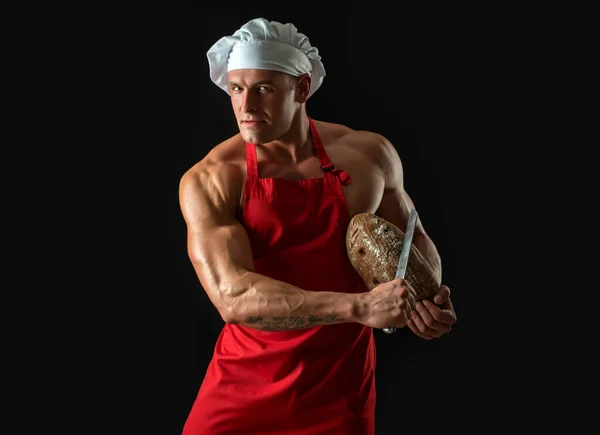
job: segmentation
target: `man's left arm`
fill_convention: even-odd
[[[404,187],[404,181],[403,166],[399,154],[391,143],[383,137],[376,135],[378,139],[378,164],[381,168],[385,181],[385,186],[381,202],[375,214],[395,225],[404,231],[407,225],[410,211],[415,205]],[[439,337],[450,331],[451,327],[456,321],[456,315],[450,297],[450,289],[445,285],[441,285],[439,292],[434,296],[433,301],[426,299],[417,304],[417,308],[408,324],[409,328],[417,335],[425,339],[430,339]],[[413,244],[430,264],[440,283],[442,280],[442,263],[437,247],[427,233],[420,219],[418,217],[413,236]]]
[[[416,207],[404,187],[404,179],[403,166],[397,151],[390,142],[383,137],[379,137],[378,151],[378,164],[381,168],[385,181],[385,186],[381,202],[375,215],[383,218],[404,231],[407,225],[411,208]],[[436,274],[439,282],[441,282],[442,274],[442,263],[437,247],[426,232],[420,218],[418,216],[413,237],[413,244],[429,263]]]

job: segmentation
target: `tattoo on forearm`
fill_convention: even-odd
[[[338,315],[328,315],[321,317],[311,315],[307,317],[301,316],[279,316],[267,318],[260,316],[252,316],[247,319],[246,323],[254,326],[255,328],[267,331],[274,331],[291,330],[309,328],[315,326],[325,325],[344,322],[344,320],[336,316]]]

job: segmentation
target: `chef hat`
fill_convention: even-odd
[[[283,24],[275,21],[269,21],[263,18],[256,18],[246,23],[232,35],[223,37],[216,42],[207,52],[211,80],[230,95],[228,84],[228,72],[235,69],[265,69],[279,71],[295,76],[308,73],[312,79],[309,97],[320,87],[326,74],[317,48],[310,45],[308,37],[298,31],[292,23]]]

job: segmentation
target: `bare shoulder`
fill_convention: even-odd
[[[398,151],[394,145],[383,135],[375,132],[367,131],[358,131],[350,137],[349,144],[366,155],[381,172],[384,178],[386,187],[394,186],[398,186],[402,184],[403,172],[402,162]]]
[[[237,199],[242,189],[245,176],[245,153],[244,142],[238,134],[213,147],[206,156],[184,172],[180,179],[179,188],[179,197],[184,216],[192,212],[196,214],[200,212],[200,207],[204,212],[221,211],[229,211],[237,205]]]
[[[370,154],[384,158],[388,158],[390,152],[398,154],[393,145],[386,137],[379,133],[365,130],[356,130],[349,134],[347,138],[350,145],[359,149],[362,149]]]
[[[242,169],[245,169],[245,151],[244,142],[240,135],[238,134],[220,143],[211,149],[204,158],[196,163],[185,172],[181,178],[181,184],[188,183],[198,177],[219,177],[223,175],[229,176],[239,174]]]
[[[376,132],[365,130],[357,130],[341,124],[319,121],[315,121],[318,130],[323,132],[322,136],[324,144],[332,144],[332,146],[339,146],[349,148],[359,154],[372,159],[377,163],[384,164],[387,162],[398,160],[399,156],[397,151],[393,144],[383,135]]]
[[[317,129],[324,142],[327,143],[333,142],[350,134],[356,131],[347,126],[342,124],[323,121],[314,120]]]

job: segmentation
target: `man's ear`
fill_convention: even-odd
[[[305,103],[308,98],[311,87],[312,80],[309,74],[303,74],[296,79],[297,82],[296,87],[296,101],[300,103]]]

